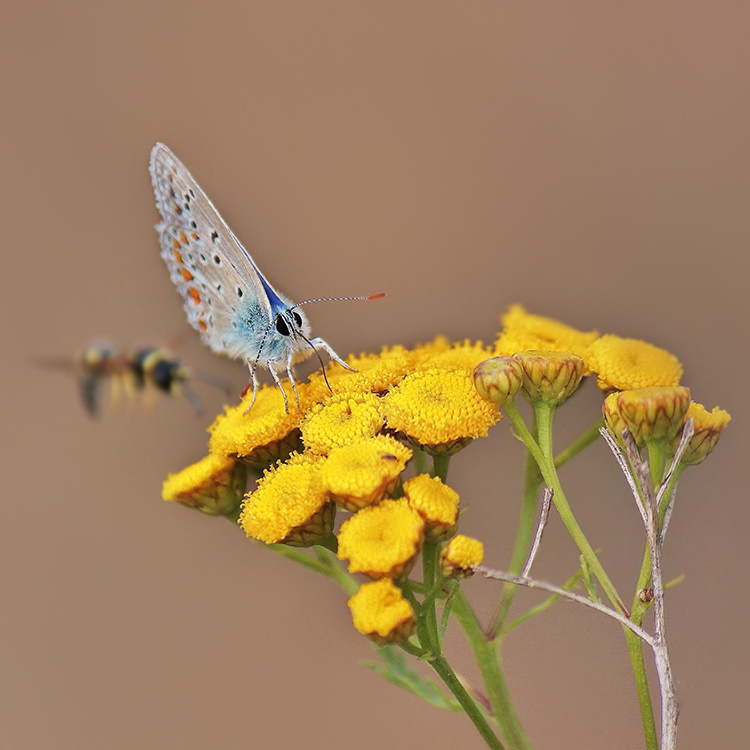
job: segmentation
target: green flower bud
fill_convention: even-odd
[[[621,438],[621,423],[625,424],[639,446],[648,441],[672,439],[680,430],[684,422],[690,401],[690,390],[684,386],[660,387],[656,386],[613,393],[606,397],[603,408],[604,417],[608,428],[619,442]]]
[[[523,380],[523,369],[517,361],[510,357],[499,356],[481,362],[474,370],[474,381],[476,389],[482,398],[502,406],[506,403],[514,400]]]
[[[522,392],[530,402],[542,401],[558,405],[568,399],[578,388],[586,371],[584,360],[576,354],[564,352],[530,350],[515,354],[513,358],[521,364],[524,374]]]

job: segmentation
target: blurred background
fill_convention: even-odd
[[[0,124],[4,240],[3,497],[0,545],[3,614],[0,635],[0,746],[10,748],[279,748],[484,747],[466,717],[429,708],[359,664],[372,652],[352,627],[344,596],[330,584],[252,544],[232,524],[160,501],[161,480],[205,454],[208,426],[224,401],[220,392],[195,384],[206,409],[198,418],[185,400],[163,398],[150,413],[123,408],[94,422],[83,412],[72,376],[33,364],[39,357],[66,357],[97,336],[125,346],[180,341],[179,357],[242,388],[247,370],[210,354],[188,326],[158,250],[147,154],[156,140],[164,141],[185,162],[272,282],[293,298],[387,292],[387,299],[367,304],[327,304],[308,308],[314,331],[343,355],[434,338],[494,340],[502,312],[513,302],[580,328],[648,340],[678,355],[695,400],[729,410],[734,417],[715,454],[683,477],[666,550],[666,577],[686,576],[668,595],[667,626],[680,703],[680,748],[731,747],[746,734],[748,647],[746,446],[750,133],[750,11],[744,3],[596,3],[259,1],[72,3],[6,4],[0,47],[3,114]],[[508,640],[505,661],[510,686],[535,748],[635,748],[644,743],[620,627],[594,613],[561,603]],[[511,551],[521,478],[521,449],[503,422],[452,461],[450,480],[463,499],[462,530],[484,540],[488,564],[505,566]],[[620,590],[631,593],[642,555],[642,528],[615,461],[597,444],[562,474],[572,505]],[[534,572],[561,583],[578,567],[577,554],[553,515]],[[596,419],[601,400],[591,383],[557,416],[560,447]],[[473,578],[465,587],[480,611],[488,611],[496,584]],[[475,677],[459,635],[448,634],[460,672]]]

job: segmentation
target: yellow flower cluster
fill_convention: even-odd
[[[701,405],[690,402],[690,390],[679,385],[683,370],[682,365],[674,355],[649,343],[608,334],[600,336],[595,332],[582,332],[552,319],[527,313],[521,305],[513,305],[501,319],[504,327],[496,342],[495,356],[479,364],[474,371],[475,387],[485,400],[502,405],[512,401],[520,388],[530,401],[543,400],[559,403],[573,393],[583,375],[594,373],[599,387],[609,395],[602,406],[608,431],[622,444],[623,429],[628,429],[639,448],[650,441],[669,441],[672,453],[676,452],[685,418],[693,417],[695,432],[682,459],[683,464],[698,464],[714,447],[730,418],[728,413],[717,408],[710,413]]]
[[[473,385],[473,368],[493,353],[486,346],[468,341],[454,345],[442,337],[410,350],[400,346],[382,350],[380,355],[361,355],[347,359],[354,372],[335,364],[297,385],[299,404],[289,397],[289,411],[277,387],[261,387],[251,410],[248,399],[219,416],[210,429],[209,455],[203,462],[210,466],[249,467],[263,471],[254,489],[245,498],[238,520],[247,535],[265,543],[304,546],[319,544],[335,549],[351,573],[363,573],[376,582],[365,586],[350,604],[358,629],[376,639],[387,640],[407,636],[415,615],[395,583],[409,572],[425,542],[438,543],[449,539],[458,529],[459,494],[428,474],[412,477],[401,486],[402,475],[415,449],[439,456],[450,455],[486,432],[501,417],[497,406],[481,398]],[[195,504],[194,495],[204,496],[217,470],[205,471],[197,478],[194,466],[169,479],[164,496]],[[335,533],[334,521],[337,507],[352,514]],[[237,492],[231,511],[237,513]],[[170,489],[177,481],[181,492]]]
[[[515,305],[500,319],[504,327],[495,344],[495,354],[509,356],[528,350],[567,352],[575,354],[582,358],[586,369],[585,374],[595,373],[599,387],[605,391],[626,390],[651,386],[678,386],[682,373],[682,365],[671,353],[642,341],[624,338],[611,334],[599,336],[596,331],[586,332],[579,331],[553,319],[527,313],[521,305]]]
[[[644,342],[577,330],[553,319],[532,315],[516,304],[502,319],[504,327],[493,349],[467,341],[454,345],[442,337],[409,350],[400,345],[375,353],[348,357],[353,372],[335,363],[297,386],[298,399],[284,397],[274,385],[261,388],[251,410],[249,396],[238,406],[226,408],[210,428],[209,456],[166,480],[162,496],[209,513],[237,517],[247,535],[265,543],[306,547],[317,544],[336,550],[351,573],[363,573],[371,579],[349,603],[357,629],[381,642],[407,637],[414,625],[414,611],[397,586],[426,544],[446,544],[441,556],[443,574],[458,577],[469,574],[482,558],[482,543],[457,534],[460,497],[439,479],[423,474],[404,481],[403,473],[415,450],[443,460],[487,432],[500,418],[499,404],[505,406],[520,392],[530,399],[559,404],[570,396],[585,376],[594,373],[601,388],[614,395],[608,400],[607,422],[615,432],[625,426],[643,442],[656,430],[663,442],[671,439],[687,414],[695,419],[696,431],[683,461],[697,463],[713,448],[730,415],[689,404],[689,390],[678,387],[683,368],[673,355]],[[261,476],[241,507],[247,466]],[[351,514],[334,532],[337,507]]]
[[[209,457],[169,479],[164,488],[164,497],[215,512],[231,514],[237,508],[236,491],[233,503],[204,502],[207,489],[218,483],[217,467],[250,466],[264,472],[255,491],[247,496],[240,520],[247,534],[268,543],[316,544],[331,533],[334,502],[352,513],[375,504],[392,494],[413,451],[401,441],[435,454],[450,454],[486,432],[500,417],[497,407],[480,398],[473,386],[472,369],[492,352],[482,345],[466,341],[457,345],[440,338],[410,350],[398,345],[375,355],[351,356],[348,361],[355,373],[335,364],[328,367],[325,379],[319,372],[297,386],[299,404],[292,398],[287,412],[281,392],[274,385],[261,388],[252,409],[247,411],[249,395],[239,406],[227,407],[210,428]],[[453,520],[444,523],[445,530],[456,525]]]

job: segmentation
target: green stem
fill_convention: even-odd
[[[643,642],[631,632],[626,632],[628,652],[634,677],[647,746],[648,750],[658,750],[657,732],[653,708],[647,678],[646,667],[643,650]],[[652,562],[649,547],[646,543],[641,567],[636,585],[631,612],[631,620],[640,627],[652,602],[640,600],[640,592],[649,587],[652,581]],[[663,463],[663,447],[657,446],[648,443],[650,468],[653,483],[658,485],[658,480],[661,475]],[[659,529],[663,524],[667,504],[681,472],[680,467],[673,474],[659,509]],[[653,471],[657,472],[655,477]]]
[[[536,516],[538,501],[542,478],[532,454],[527,450],[525,458],[524,483],[523,494],[516,538],[508,569],[512,575],[520,575],[525,564],[533,538],[536,526]],[[518,586],[506,582],[503,586],[501,597],[488,629],[489,638],[493,640],[498,636],[506,619]]]
[[[350,575],[343,567],[336,554],[327,547],[315,546],[314,550],[318,558],[326,567],[326,575],[339,584],[339,585],[348,596],[352,596],[359,590],[359,582]]]
[[[604,425],[604,421],[602,417],[584,433],[554,458],[555,468],[559,468],[581,452],[587,447],[596,441],[600,437],[599,428]]]
[[[527,450],[525,459],[524,484],[521,509],[516,539],[508,570],[513,575],[520,575],[526,561],[536,527],[536,514],[540,489],[543,481],[539,468],[531,452]],[[559,454],[554,458],[554,466],[558,468],[573,458],[599,438],[599,427],[603,425],[604,420],[600,418],[597,422]],[[489,632],[491,638],[495,638],[501,633],[518,586],[505,582],[498,605],[491,622]],[[537,435],[536,416],[529,433],[535,441]]]
[[[506,410],[516,429],[538,464],[545,482],[554,491],[553,502],[566,528],[612,604],[621,613],[628,617],[628,612],[614,585],[609,578],[591,546],[577,522],[567,501],[554,465],[554,459],[552,451],[552,421],[555,409],[553,404],[537,401],[534,405],[538,427],[539,442],[534,441],[514,404],[506,404]]]
[[[666,441],[658,441],[647,440],[646,444],[649,462],[649,469],[654,489],[658,487],[663,478],[665,454],[666,445]]]
[[[482,712],[467,691],[454,672],[445,658],[441,655],[436,655],[428,659],[430,664],[456,698],[485,741],[488,747],[494,750],[505,750],[504,746],[489,725]]]
[[[438,561],[440,548],[439,544],[426,541],[423,546],[422,554],[423,572],[423,583],[426,595],[423,601],[421,617],[423,617],[428,636],[436,655],[441,654],[441,646],[438,631],[435,596],[429,596],[435,586],[436,579],[438,575]]]
[[[658,750],[657,731],[648,681],[643,650],[643,641],[631,632],[625,631],[626,642],[637,694],[647,750]],[[650,551],[647,544],[636,587],[636,591],[631,610],[631,620],[636,624],[641,626],[650,603],[641,601],[638,594],[650,585],[652,568]]]
[[[450,460],[450,456],[442,455],[433,455],[433,467],[432,476],[440,478],[443,483],[447,483],[447,477]]]
[[[461,589],[456,592],[453,605],[453,612],[474,654],[485,688],[495,722],[497,723],[510,747],[514,750],[531,750],[531,745],[524,731],[512,701],[498,658],[497,643],[489,640]]]

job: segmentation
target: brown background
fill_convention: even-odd
[[[4,748],[381,748],[482,746],[465,718],[426,707],[356,663],[370,655],[367,643],[353,631],[342,595],[333,586],[257,548],[228,524],[159,501],[162,477],[203,455],[210,416],[221,406],[221,395],[198,385],[207,412],[197,419],[185,401],[163,399],[151,414],[124,410],[95,424],[81,411],[72,379],[32,365],[35,356],[67,355],[96,335],[127,345],[183,337],[183,358],[242,387],[243,367],[212,357],[189,330],[159,254],[146,158],[155,140],[164,140],[188,165],[273,282],[294,297],[388,292],[388,300],[364,305],[321,305],[309,310],[315,327],[341,354],[446,336],[492,341],[501,311],[515,301],[579,327],[646,339],[678,354],[696,400],[727,408],[735,417],[716,455],[684,477],[667,547],[666,577],[687,576],[668,597],[668,627],[680,703],[681,748],[738,747],[746,741],[748,691],[746,429],[750,45],[746,42],[750,15],[744,3],[258,2],[72,3],[7,4],[0,34],[3,252],[3,506],[1,523],[0,746]],[[518,705],[536,748],[633,748],[643,745],[620,629],[595,614],[562,604],[508,641],[506,665]],[[520,482],[519,449],[504,424],[452,462],[451,480],[468,508],[462,528],[483,538],[490,564],[507,562]],[[611,457],[598,445],[562,476],[581,521],[622,591],[631,591],[643,548],[638,518]],[[560,582],[578,565],[575,551],[553,519],[535,572]],[[559,445],[594,419],[600,401],[590,385],[559,417]],[[484,610],[494,584],[474,579],[466,589]],[[471,679],[470,661],[456,660]]]

